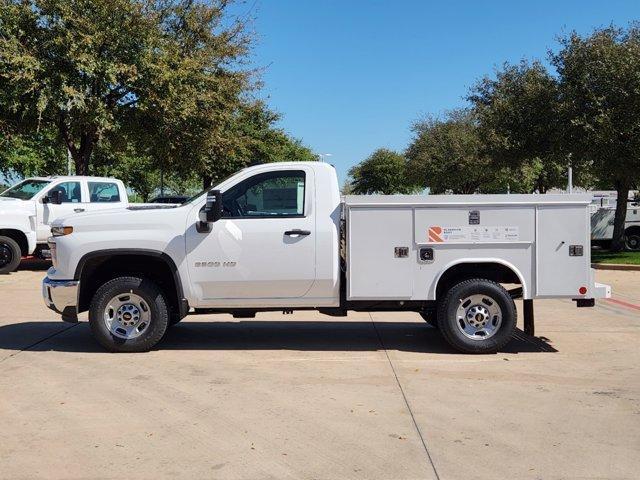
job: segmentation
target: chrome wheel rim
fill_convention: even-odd
[[[459,330],[464,336],[473,340],[485,340],[495,335],[498,331],[502,322],[502,313],[501,309],[495,300],[486,295],[478,294],[472,295],[460,300],[460,304],[456,312],[456,324]]]
[[[633,251],[638,250],[640,249],[640,236],[632,235],[634,236],[629,236],[626,241],[628,249]]]
[[[4,244],[0,244],[0,267],[3,267],[9,264],[10,264],[13,259],[13,252],[11,248],[6,244],[2,243]]]
[[[110,333],[116,337],[128,340],[136,338],[143,334],[149,327],[151,318],[150,309],[146,301],[138,295],[131,293],[123,293],[111,298],[105,307],[103,316],[105,324]]]

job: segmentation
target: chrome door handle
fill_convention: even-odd
[[[83,208],[76,208],[75,207],[74,212],[79,213],[83,212],[86,210]]]
[[[311,232],[307,230],[293,229],[294,230],[289,230],[284,232],[284,235],[289,236],[306,236],[311,234]]]

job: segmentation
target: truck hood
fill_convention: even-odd
[[[0,197],[0,223],[2,215],[23,215],[30,216],[35,215],[35,203],[32,201],[26,201],[14,198]]]
[[[143,205],[145,206],[126,207],[90,212],[72,214],[56,219],[52,225],[57,226],[72,226],[79,231],[111,231],[149,229],[157,229],[178,223],[184,225],[180,218],[185,218],[189,208],[177,208],[173,206]]]

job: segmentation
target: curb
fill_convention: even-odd
[[[592,268],[599,270],[608,270],[629,271],[640,271],[640,265],[618,264],[594,263],[591,264]]]

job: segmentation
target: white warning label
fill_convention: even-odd
[[[428,232],[428,241],[435,243],[455,243],[478,242],[488,242],[519,241],[519,227],[509,226],[468,226],[450,227],[430,226]]]

